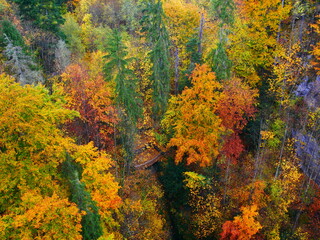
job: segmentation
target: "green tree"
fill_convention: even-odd
[[[216,49],[214,49],[210,52],[208,61],[213,71],[215,72],[217,80],[220,80],[218,81],[229,79],[231,75],[231,71],[232,63],[230,59],[228,57],[226,50],[226,42],[224,38],[218,43],[218,44]]]
[[[31,20],[35,22],[40,28],[54,32],[57,32],[59,25],[64,23],[64,19],[62,16],[64,9],[63,1],[59,0],[13,0],[18,4],[21,15],[23,19],[27,20]]]
[[[148,40],[151,46],[150,57],[152,64],[153,64],[152,69],[153,92],[154,108],[153,110],[154,114],[154,119],[159,119],[165,112],[167,107],[170,88],[170,77],[169,70],[170,66],[169,59],[169,38],[166,27],[164,21],[165,15],[162,6],[162,2],[159,0],[149,0],[146,4],[145,8],[143,11],[143,15],[141,23],[143,27],[142,28],[142,32],[145,32]]]
[[[24,48],[25,47],[25,43],[23,38],[21,34],[14,25],[13,23],[8,20],[2,20],[0,23],[0,45],[1,47],[5,47],[8,43],[7,39],[6,38],[10,39],[10,40],[14,46],[19,46]]]
[[[66,179],[68,179],[70,188],[70,200],[77,204],[78,208],[86,213],[82,218],[81,222],[82,228],[82,235],[84,240],[94,240],[99,238],[103,234],[101,225],[100,224],[100,216],[98,213],[98,209],[95,202],[91,198],[90,194],[86,191],[84,183],[80,182],[80,173],[82,170],[81,166],[72,161],[69,155],[67,153],[67,160],[63,163],[62,168],[62,172]]]
[[[233,24],[234,20],[234,15],[233,13],[235,9],[235,4],[233,0],[211,0],[210,3],[211,13],[214,17],[220,21],[220,25],[227,24]]]
[[[106,50],[110,53],[104,57],[106,59],[106,63],[104,67],[105,75],[107,81],[115,81],[115,98],[116,102],[120,107],[124,109],[126,114],[129,119],[135,123],[137,122],[138,118],[141,114],[141,110],[139,106],[140,100],[138,94],[136,90],[137,86],[137,80],[133,72],[128,65],[133,59],[131,58],[127,58],[128,53],[126,49],[127,49],[122,40],[121,34],[118,30],[114,30],[113,34],[109,40],[108,45],[109,46]]]
[[[119,125],[121,134],[121,142],[125,151],[126,158],[125,167],[128,170],[130,163],[133,159],[133,147],[134,137],[136,130],[136,124],[138,119],[141,114],[140,101],[139,96],[136,90],[137,88],[137,80],[132,70],[127,66],[132,59],[127,57],[128,52],[126,51],[127,47],[123,44],[121,34],[116,29],[109,40],[109,46],[106,50],[110,53],[104,57],[107,61],[104,67],[106,81],[113,81],[115,85],[115,101],[117,105],[120,118],[122,120]]]
[[[227,47],[228,32],[228,27],[233,25],[234,21],[234,15],[235,5],[233,0],[227,0],[223,1],[219,0],[212,0],[210,5],[211,9],[211,14],[216,18],[219,23],[219,30],[218,34],[219,38],[219,41],[216,48],[211,51],[208,57],[208,62],[209,61],[213,71],[216,73],[217,80],[225,80],[231,77],[231,70],[232,62],[230,61],[226,51]]]

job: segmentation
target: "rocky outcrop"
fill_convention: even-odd
[[[320,150],[319,139],[317,139],[311,135],[309,134],[302,134],[301,132],[297,131],[293,134],[296,140],[296,153],[300,160],[301,158],[300,166],[304,173],[311,178],[319,185],[320,185]]]
[[[315,81],[310,81],[309,77],[307,76],[305,77],[301,83],[302,84],[299,84],[296,91],[295,92],[296,96],[301,97],[303,97],[309,109],[310,109],[314,110],[320,106],[320,75],[317,75]]]
[[[300,166],[304,173],[315,181],[320,186],[320,139],[318,134],[313,133],[309,133],[304,130],[293,130],[292,132],[293,136],[296,140],[296,153],[300,160],[301,158]],[[305,102],[307,106],[310,111],[315,111],[320,105],[320,76],[317,76],[315,81],[310,81],[309,77],[305,77],[304,81],[298,86],[295,92],[296,96],[303,97]]]

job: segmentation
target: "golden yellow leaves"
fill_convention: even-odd
[[[278,101],[283,107],[287,107],[290,105],[290,101],[293,97],[293,90],[299,83],[299,81],[305,72],[307,68],[303,66],[302,59],[298,56],[301,51],[299,44],[295,44],[286,50],[282,47],[276,54],[276,59],[277,61],[273,68],[274,77],[269,79],[270,87],[270,91],[274,92],[275,95]]]
[[[57,172],[57,168],[62,162],[65,155],[65,151],[72,142],[72,140],[63,136],[62,132],[56,126],[63,123],[68,119],[75,115],[74,112],[64,108],[64,103],[62,97],[57,94],[49,95],[47,90],[40,86],[34,87],[29,85],[22,87],[11,79],[1,74],[0,79],[0,129],[1,133],[0,140],[1,151],[0,156],[0,167],[1,165],[0,180],[2,183],[1,191],[4,197],[2,199],[5,209],[10,202],[5,199],[15,199],[17,192],[11,190],[18,186],[21,189],[37,186],[47,192],[58,191],[56,182],[59,178]],[[52,176],[57,176],[54,182]]]
[[[218,155],[218,150],[221,145],[219,136],[224,132],[224,128],[221,124],[221,120],[215,113],[217,100],[220,94],[218,90],[222,87],[215,79],[214,74],[207,65],[197,65],[191,76],[191,80],[193,85],[191,88],[187,88],[182,92],[181,96],[170,100],[170,106],[168,111],[165,116],[164,125],[168,125],[172,124],[175,132],[174,137],[169,141],[168,147],[175,146],[177,147],[176,158],[176,162],[181,162],[184,156],[188,156],[186,158],[187,164],[198,163],[202,166],[207,166],[212,164],[213,158]]]
[[[77,155],[76,161],[82,164],[83,167],[82,180],[91,194],[93,200],[96,201],[98,206],[100,210],[99,212],[102,217],[110,215],[110,210],[113,209],[118,208],[121,202],[121,199],[118,195],[118,191],[120,187],[116,181],[114,177],[109,171],[112,164],[112,161],[109,155],[101,151],[97,151],[93,146],[92,142],[87,145],[79,147],[80,155]]]
[[[191,3],[185,3],[180,0],[169,0],[164,3],[163,6],[165,13],[168,17],[168,24],[169,30],[171,34],[171,39],[181,48],[186,45],[187,41],[191,38],[193,34],[197,33],[197,28],[199,24],[200,20],[200,9],[195,5]]]
[[[2,230],[0,234],[1,239],[8,239],[13,237],[16,239],[74,239],[83,239],[80,233],[81,229],[81,224],[80,224],[83,213],[80,213],[78,208],[74,203],[70,203],[67,199],[62,199],[55,193],[51,196],[43,196],[38,192],[34,190],[30,190],[23,194],[21,198],[22,201],[19,208],[16,211],[18,215],[12,214],[6,215],[0,219],[0,225],[5,224]],[[10,222],[10,224],[6,224],[6,223]]]
[[[277,34],[280,22],[288,16],[291,6],[286,4],[282,7],[281,0],[267,0],[263,1],[259,0],[248,0],[250,1],[236,0],[238,15],[237,14],[235,25],[230,36],[231,42],[231,47],[228,52],[231,60],[233,61],[235,71],[237,75],[244,78],[250,86],[259,86],[261,83],[257,71],[257,67],[270,68],[274,61],[274,54],[278,51]]]
[[[181,63],[180,70],[185,71],[189,67],[190,61],[190,57],[187,51],[186,46],[189,40],[193,37],[197,35],[198,27],[200,23],[200,9],[194,4],[190,3],[186,3],[180,0],[169,0],[164,3],[163,6],[165,14],[168,16],[167,20],[167,24],[171,40],[177,49]]]
[[[261,134],[261,138],[262,140],[266,140],[273,139],[275,135],[272,131],[263,131],[263,130],[259,133]]]
[[[320,42],[318,41],[314,47],[312,51],[312,54],[315,56],[316,60],[317,61],[311,63],[315,66],[315,70],[316,69],[318,74],[320,74],[320,69],[319,65],[320,59]],[[320,35],[320,15],[318,15],[317,18],[317,20],[315,24],[311,24],[311,26],[318,35]]]
[[[0,207],[3,214],[0,220],[3,231],[0,235],[0,239],[81,239],[81,215],[77,206],[68,202],[67,186],[65,186],[60,174],[61,163],[65,161],[67,153],[74,159],[82,165],[83,169],[82,181],[85,183],[93,198],[97,202],[103,217],[109,214],[109,210],[119,207],[120,199],[118,192],[119,187],[109,170],[113,162],[108,155],[95,149],[92,143],[82,146],[76,145],[72,139],[65,137],[63,132],[58,127],[77,114],[73,111],[66,109],[63,97],[57,91],[51,95],[41,86],[21,86],[2,74],[0,80],[0,180],[1,184],[0,191]]]
[[[192,218],[192,224],[196,230],[195,235],[199,238],[205,237],[209,236],[220,227],[220,222],[222,215],[220,211],[220,204],[221,200],[215,192],[213,188],[214,185],[211,180],[202,175],[198,174],[194,172],[185,172],[185,185],[189,190],[190,194],[189,204],[192,208],[193,215]]]

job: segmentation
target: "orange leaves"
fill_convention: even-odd
[[[81,229],[81,217],[83,214],[78,212],[79,211],[75,204],[71,203],[66,199],[62,199],[54,193],[51,197],[45,197],[40,195],[37,191],[30,190],[21,196],[22,201],[21,206],[18,211],[19,215],[8,215],[0,219],[0,226],[11,218],[12,223],[5,226],[0,233],[0,237],[8,239],[14,238],[17,239],[83,239],[80,233]]]
[[[256,110],[254,106],[256,103],[256,98],[258,95],[258,91],[250,89],[250,87],[244,83],[238,78],[234,78],[225,82],[223,91],[217,105],[217,111],[219,115],[222,120],[222,123],[225,127],[234,131],[239,131],[243,129],[247,122],[248,118],[253,117]]]
[[[223,153],[232,159],[237,159],[244,148],[238,135],[246,124],[248,119],[254,115],[255,109],[256,98],[258,94],[256,90],[252,90],[239,79],[235,78],[225,82],[223,86],[215,80],[215,75],[210,70],[207,65],[197,65],[190,77],[193,85],[191,88],[186,88],[179,97],[172,97],[169,108],[163,121],[163,126],[169,128],[173,124],[174,136],[170,141],[168,146],[175,146],[178,148],[176,154],[176,161],[180,163],[186,155],[187,164],[198,162],[202,166],[207,166],[212,164],[213,158],[219,156],[222,145],[222,136],[230,132],[234,134],[224,139],[226,140],[223,149]]]
[[[265,208],[270,201],[270,198],[265,191],[267,184],[265,181],[259,180],[251,183],[240,188],[234,189],[233,192],[233,197],[240,206],[245,205],[249,202],[255,205],[260,209]]]
[[[222,93],[218,101],[216,111],[221,119],[224,127],[232,132],[231,136],[226,136],[222,152],[228,159],[233,160],[233,164],[237,160],[244,148],[242,141],[239,136],[239,134],[245,126],[249,118],[253,117],[256,110],[254,105],[256,104],[256,98],[258,94],[257,90],[253,90],[247,85],[237,78],[232,78],[224,83],[224,88]]]
[[[101,71],[92,67],[90,69],[83,65],[76,64],[67,67],[66,71],[62,76],[62,81],[61,83],[70,99],[70,108],[79,111],[80,117],[69,123],[67,127],[72,134],[77,136],[81,139],[82,143],[87,143],[94,140],[95,145],[101,148],[106,148],[111,142],[111,136],[114,131],[114,125],[118,120],[115,113],[115,109],[112,104],[111,95],[111,88],[104,82]]]
[[[258,214],[256,205],[252,205],[250,206],[241,208],[242,214],[241,216],[236,216],[233,221],[228,221],[223,224],[223,231],[221,234],[221,239],[228,240],[248,240],[252,239],[252,236],[256,234],[262,227],[258,221],[257,222],[255,218]]]
[[[77,156],[76,161],[82,164],[83,167],[82,180],[85,183],[86,187],[90,192],[93,200],[97,202],[98,208],[99,206],[101,216],[108,215],[110,210],[113,209],[118,208],[121,202],[121,199],[118,194],[119,186],[114,177],[109,171],[112,164],[112,161],[109,155],[101,151],[97,151],[93,147],[92,143],[87,144],[89,145],[83,146],[79,146],[80,150],[84,148],[81,154]]]
[[[200,166],[207,166],[212,164],[213,157],[217,157],[220,146],[220,135],[224,132],[224,128],[221,124],[221,120],[215,113],[217,100],[220,95],[219,91],[222,86],[215,79],[214,73],[210,71],[209,67],[206,65],[197,65],[191,76],[191,80],[193,85],[191,88],[186,88],[179,97],[173,97],[170,101],[170,106],[166,114],[163,124],[168,126],[173,124],[175,133],[173,138],[169,142],[168,146],[177,146],[176,162],[181,162],[184,156],[186,155],[187,164],[196,163],[200,164]]]

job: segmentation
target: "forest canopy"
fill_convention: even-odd
[[[320,239],[320,163],[319,112],[320,100],[320,5],[318,0],[59,0],[0,0],[0,239],[162,240],[167,239],[275,240],[288,239],[297,240]]]

